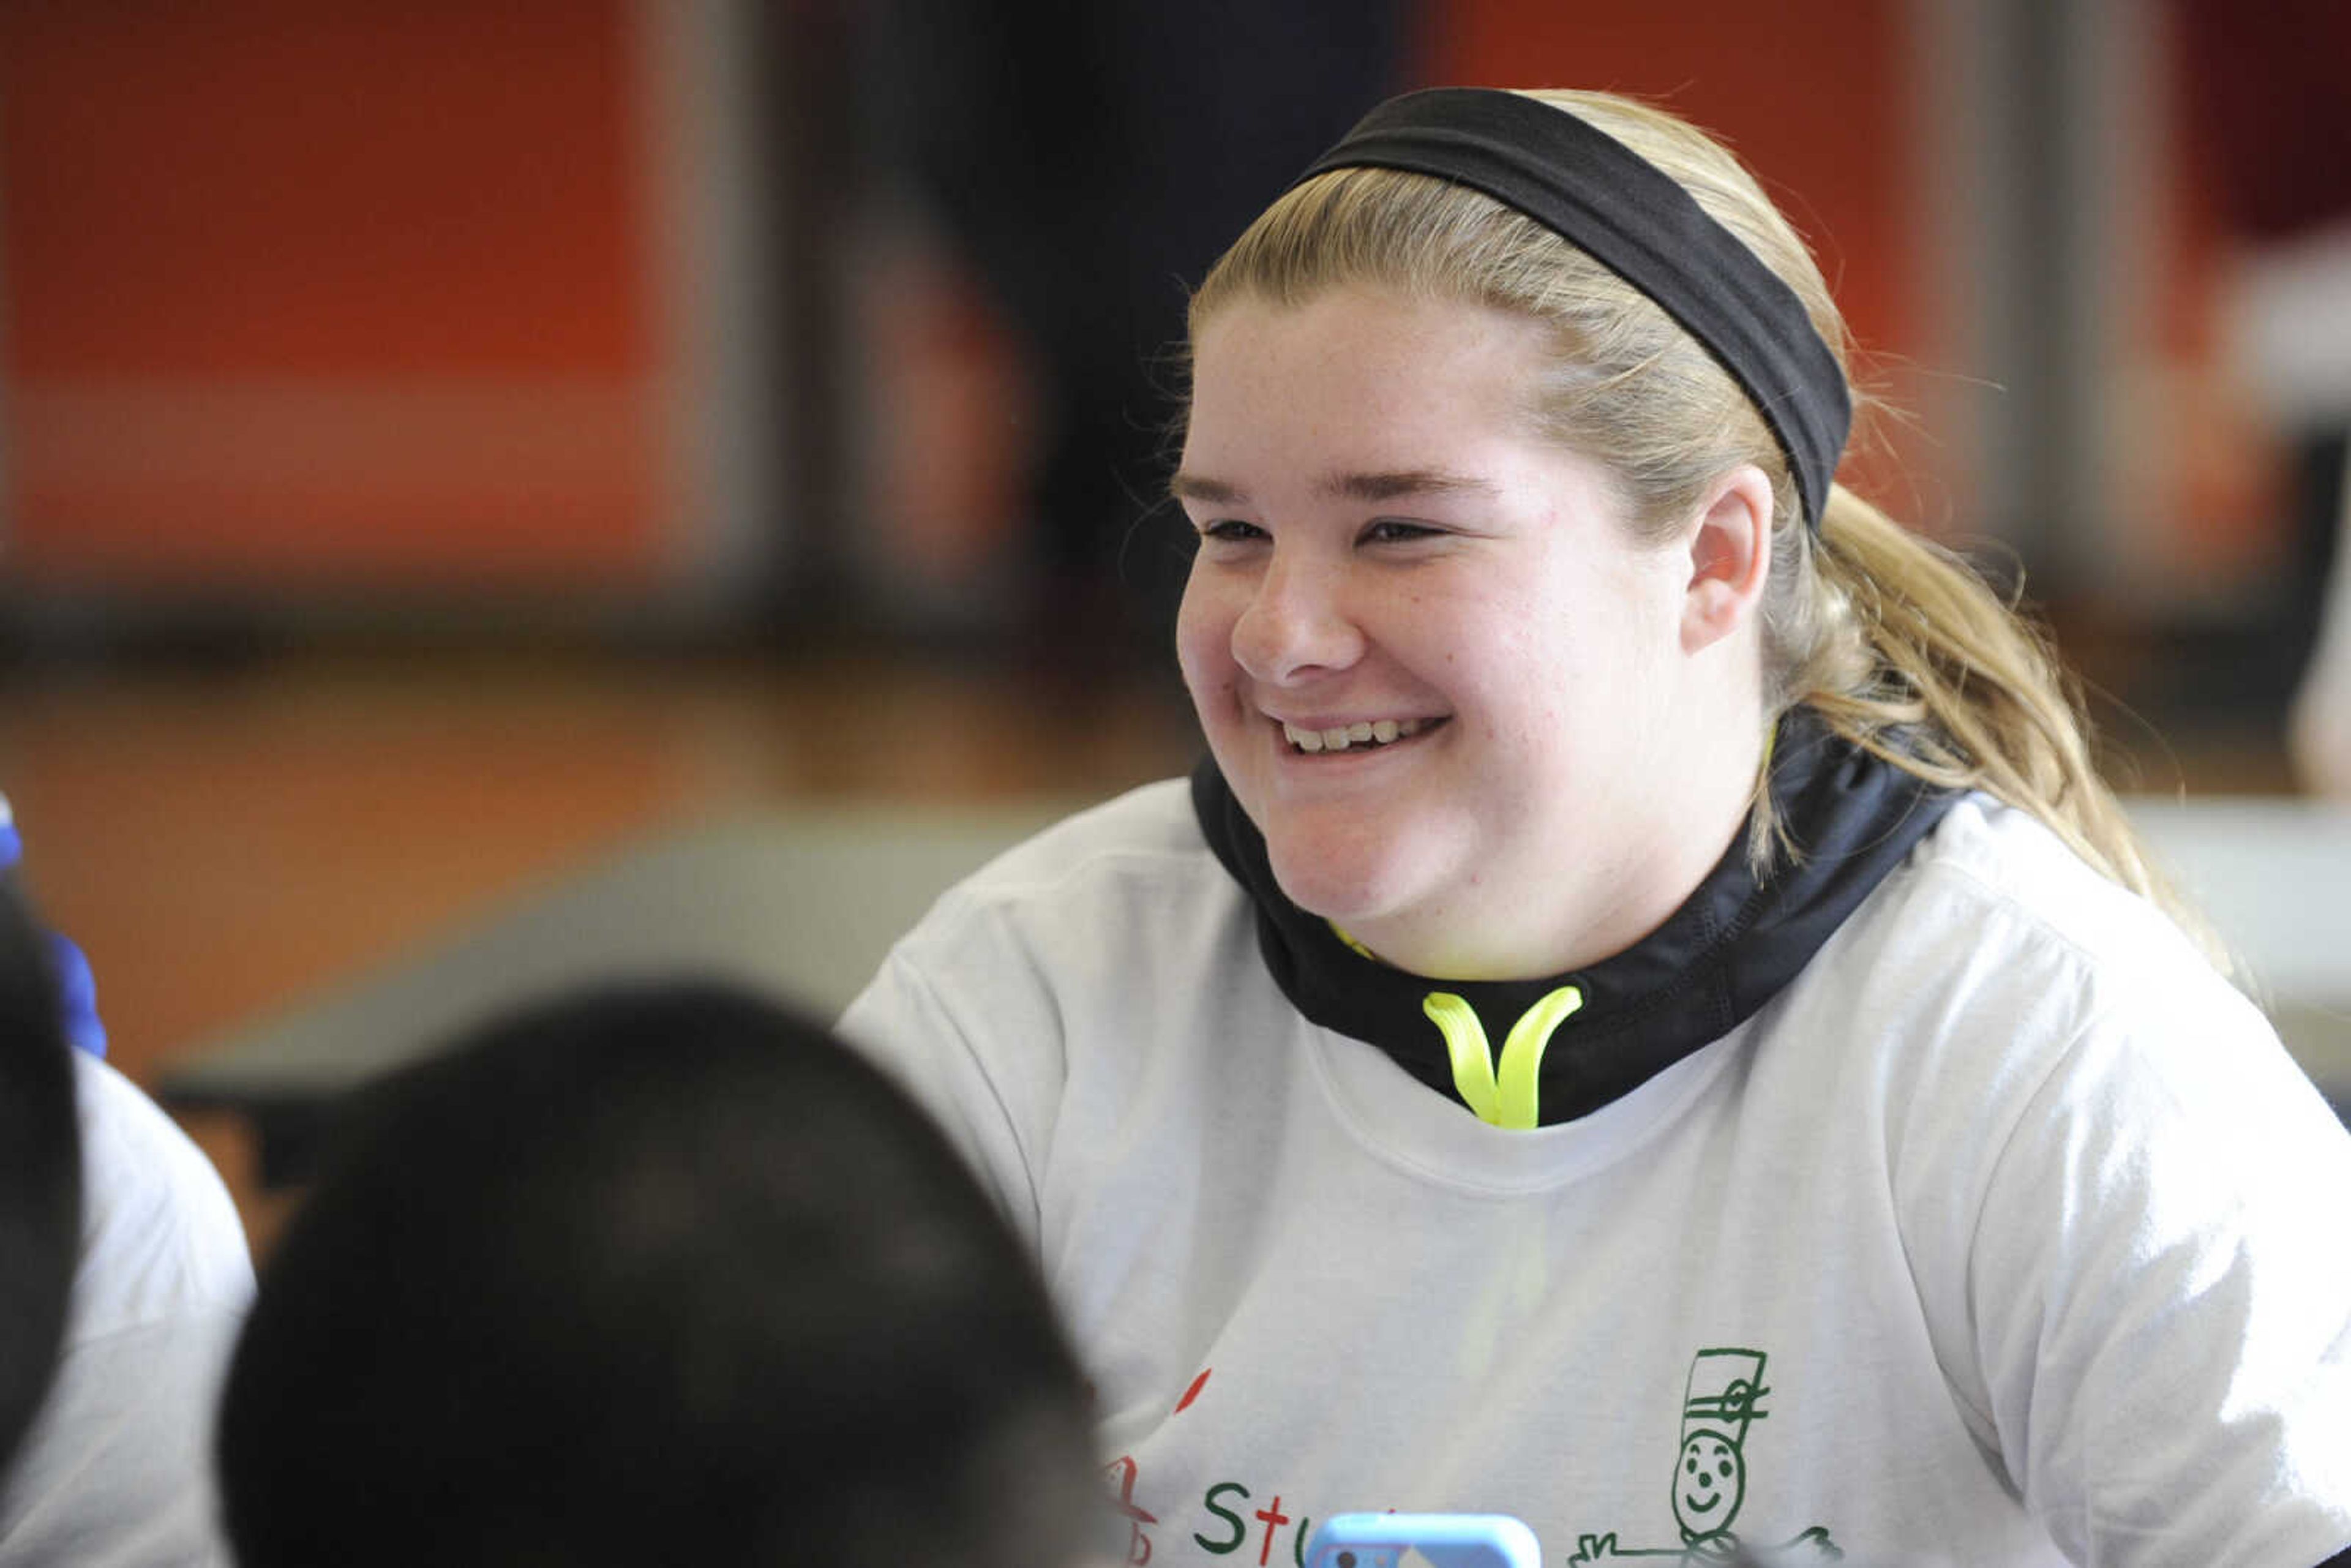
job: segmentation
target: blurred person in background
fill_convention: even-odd
[[[243,1226],[223,1181],[203,1153],[149,1097],[100,1058],[105,1045],[86,963],[64,938],[44,933],[43,944],[55,973],[74,1080],[81,1166],[80,1222],[69,1308],[54,1381],[0,1493],[0,1565],[188,1564],[222,1561],[209,1479],[207,1437],[220,1376],[254,1283]],[[0,802],[0,866],[13,873],[21,848],[16,827]]]
[[[827,1564],[833,1568],[1067,1568],[1101,1535],[1086,1391],[1033,1266],[945,1138],[894,1085],[815,1026],[722,987],[680,984],[583,992],[497,1020],[371,1090],[269,1260],[222,1401],[217,1443],[227,1529],[242,1568],[540,1564]]]
[[[2217,0],[2176,0],[2181,71],[2197,161],[2209,177],[2234,252],[2222,288],[2225,345],[2284,441],[2288,462],[2285,610],[2274,632],[2293,685],[2287,728],[2288,747],[2305,788],[2351,800],[2351,93],[2342,66],[2351,56],[2351,7],[2334,0],[2286,0],[2252,8]]]
[[[1019,338],[1039,394],[1040,447],[1029,489],[1028,591],[1019,636],[1044,671],[1161,670],[1186,563],[1162,513],[1186,291],[1231,235],[1368,102],[1396,88],[1416,6],[1409,0],[1214,0],[1178,6],[1133,0],[1070,5],[1041,0],[883,0],[863,11],[871,136],[885,166],[907,180]]]

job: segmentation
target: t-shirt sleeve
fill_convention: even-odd
[[[2121,1564],[2315,1564],[2351,1542],[2351,1246],[2340,1209],[2351,1188],[2351,1138],[2253,1009],[2214,977],[2160,995],[2122,998],[2095,1012],[2004,1126],[1991,1129],[1966,1297],[1991,1416],[2013,1483],[2073,1560]]]
[[[77,1054],[85,1167],[84,1236],[56,1382],[0,1497],[0,1568],[18,1563],[141,1564],[225,1563],[214,1515],[209,1461],[211,1428],[220,1380],[255,1286],[246,1238],[226,1188],[204,1155],[153,1103],[111,1067]]]
[[[843,1037],[889,1071],[946,1131],[1020,1233],[1036,1242],[1041,1224],[1039,1179],[1056,1119],[1064,1058],[1061,1023],[1032,961],[1011,948],[1001,931],[957,927],[951,912],[926,924],[892,952],[872,981],[842,1015],[839,1027]]]

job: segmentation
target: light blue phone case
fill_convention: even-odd
[[[1499,1514],[1407,1513],[1353,1513],[1330,1516],[1312,1532],[1306,1558],[1307,1568],[1402,1568],[1415,1550],[1434,1568],[1542,1568],[1540,1545],[1531,1528],[1515,1517]]]

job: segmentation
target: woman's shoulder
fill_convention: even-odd
[[[978,946],[994,950],[1006,945],[1067,956],[1118,944],[1149,944],[1186,922],[1221,917],[1241,894],[1210,851],[1194,814],[1187,784],[1181,779],[1153,782],[1072,813],[1003,852],[945,892],[895,948],[900,960],[944,960]]]
[[[1861,1078],[1888,1108],[1894,1140],[1922,1167],[1989,1171],[2001,1150],[2036,1151],[2017,1168],[2037,1171],[2074,1136],[2181,1147],[2291,1150],[2327,1169],[2351,1169],[2351,1142],[2262,1012],[2158,905],[2096,871],[2032,815],[1980,796],[1960,800],[1848,921],[1798,984],[1791,1007],[1792,1061],[1831,1075],[1860,1040],[1876,1071]],[[1952,1194],[1978,1191],[1981,1181],[1951,1180]]]
[[[2050,1086],[2101,1105],[2236,1104],[2249,1124],[2287,1117],[2336,1140],[2341,1133],[2260,1008],[2153,902],[2106,878],[2030,814],[1978,796],[1960,801],[1837,934],[1805,982],[1806,1017],[1825,1030],[1858,1031],[1888,1045],[1884,1058],[1910,1094],[1974,1103],[2001,1102],[2017,1116]]]
[[[1217,869],[1196,817],[1186,780],[1172,778],[1149,783],[1070,814],[1003,852],[950,891],[947,898],[966,904],[996,903],[1068,894],[1092,884],[1138,877],[1181,878]]]
[[[2261,1011],[2159,906],[2096,871],[2032,815],[1976,794],[1960,800],[1846,921],[1808,977],[1811,993],[1855,1027],[1911,1042],[1909,1055],[1921,1065],[1956,1049],[1947,1066],[1998,1061],[2029,1077],[2087,1040],[2129,1041],[2136,1054],[2229,1056],[2210,1048],[2220,1040],[2261,1051],[2274,1050],[2276,1036]],[[1990,1058],[1977,1047],[1989,1039],[2003,1043]]]
[[[2087,976],[2160,977],[2174,985],[2209,981],[2224,990],[2230,988],[2190,936],[2153,902],[2096,870],[2032,814],[1977,793],[1957,801],[1885,888],[1886,908],[1876,913],[1927,932],[1940,926],[1953,939],[2040,953],[2047,962],[2079,968]]]
[[[920,1084],[938,1078],[937,1057],[979,1059],[993,1093],[1024,1104],[1032,1125],[1044,1126],[1064,1068],[1058,1043],[1092,1021],[1094,1038],[1123,1039],[1140,999],[1200,993],[1211,970],[1243,961],[1251,931],[1249,905],[1207,845],[1193,816],[1188,787],[1179,779],[1145,786],[1070,816],[1008,850],[942,894],[924,916],[893,945],[872,982],[841,1017],[841,1029]]]

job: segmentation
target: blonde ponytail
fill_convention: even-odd
[[[2164,881],[2093,759],[2077,682],[2064,669],[2047,638],[1960,557],[1900,526],[1860,496],[1835,486],[1807,561],[1789,574],[1798,626],[1767,627],[1767,641],[1805,647],[1802,655],[1776,674],[1775,707],[1806,705],[1851,743],[1939,786],[1983,791],[2037,818],[2096,871],[2157,903],[2226,971],[2230,956],[2206,924]],[[1771,831],[1769,802],[1759,800],[1758,829]]]

